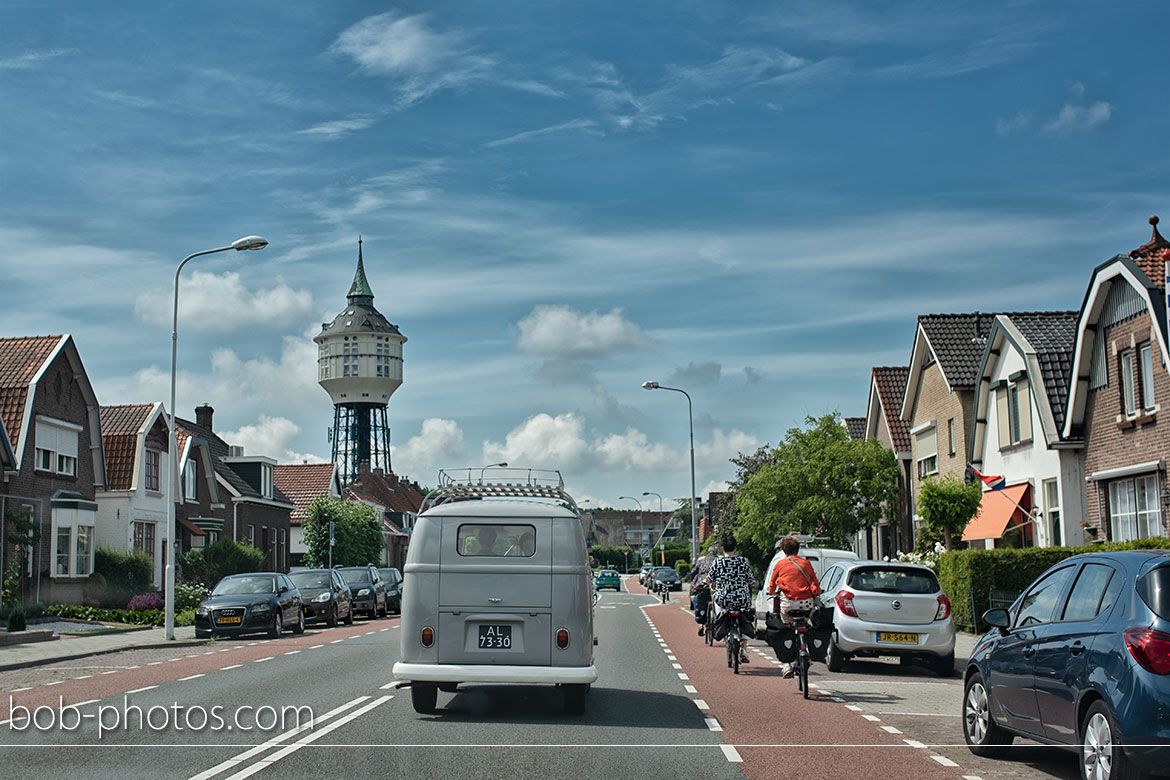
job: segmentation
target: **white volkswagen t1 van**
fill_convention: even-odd
[[[463,683],[554,684],[563,687],[566,713],[582,714],[589,685],[598,677],[593,661],[593,591],[585,538],[574,500],[566,493],[560,472],[523,469],[493,469],[485,480],[485,468],[454,472],[440,471],[438,488],[428,495],[415,524],[405,564],[402,595],[401,658],[393,667],[394,677],[410,688],[413,707],[422,714],[436,711],[438,691],[452,692]]]

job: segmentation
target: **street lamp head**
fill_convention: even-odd
[[[238,251],[247,250],[259,250],[265,248],[268,244],[267,240],[259,236],[252,235],[241,238],[233,242],[231,246]]]
[[[654,381],[647,381],[642,384],[643,389],[649,390],[658,389],[659,387],[659,383]]]

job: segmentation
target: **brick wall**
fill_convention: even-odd
[[[1085,474],[1089,475],[1099,471],[1158,460],[1163,464],[1158,473],[1160,491],[1164,492],[1168,483],[1166,466],[1170,461],[1170,374],[1161,360],[1158,342],[1154,339],[1154,387],[1157,410],[1151,419],[1140,424],[1118,423],[1118,417],[1124,415],[1118,355],[1125,349],[1151,339],[1151,319],[1147,311],[1104,330],[1109,385],[1088,393],[1084,423],[1086,441],[1085,452]],[[1108,506],[1108,482],[1093,482],[1087,483],[1086,514],[1090,527],[1098,529],[1098,539],[1109,539]],[[1170,536],[1170,507],[1162,504],[1163,535]],[[1135,363],[1135,383],[1140,386],[1140,367]]]
[[[248,524],[255,525],[255,546],[262,549],[263,537],[262,529],[267,526],[268,532],[265,567],[271,570],[286,572],[289,570],[289,551],[291,510],[282,508],[239,501],[237,513],[237,541],[248,542]],[[278,537],[277,531],[282,529],[285,535],[285,542],[283,554],[279,553],[279,546],[274,553],[273,540]],[[230,536],[232,532],[231,503],[228,499],[228,517],[224,527],[224,536]]]
[[[910,424],[911,429],[930,421],[936,424],[938,455],[938,478],[951,474],[961,478],[965,475],[967,438],[972,423],[974,410],[974,390],[961,390],[950,392],[937,363],[932,363],[920,373],[919,384]],[[917,438],[912,435],[913,461],[911,467],[912,495],[915,507],[922,483],[917,472]],[[950,454],[948,423],[951,418],[955,420],[954,455]]]

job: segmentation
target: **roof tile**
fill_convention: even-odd
[[[1157,228],[1159,220],[1158,216],[1150,216],[1149,223],[1152,227],[1152,236],[1149,242],[1131,251],[1129,255],[1153,283],[1160,288],[1165,288],[1165,262],[1170,260],[1170,242],[1161,236]]]
[[[19,440],[29,384],[61,341],[61,335],[26,337],[0,338],[0,415],[8,432],[15,452],[19,454],[24,444]]]
[[[303,523],[308,517],[308,509],[313,500],[319,496],[329,495],[335,466],[331,463],[311,464],[287,464],[277,465],[274,470],[274,484],[296,507],[290,518],[293,524]]]
[[[908,379],[909,366],[898,367],[874,367],[872,370],[885,420],[891,435],[892,442],[896,452],[911,452],[911,443],[908,425],[900,416],[902,404]]]

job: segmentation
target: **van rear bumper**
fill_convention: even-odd
[[[580,667],[486,665],[458,664],[430,664],[408,663],[399,661],[393,665],[393,674],[396,679],[414,682],[473,683],[554,684],[590,684],[596,681],[598,675],[595,665]]]

